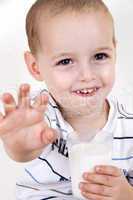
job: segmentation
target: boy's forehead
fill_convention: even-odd
[[[105,12],[107,11],[100,9],[102,10],[96,10],[95,8],[91,8],[87,10],[74,10],[68,9],[55,15],[52,14],[49,10],[45,12],[42,9],[40,12],[37,18],[39,23],[43,21],[46,22],[50,21],[51,20],[63,18],[68,19],[65,17],[73,17],[82,16],[86,17],[87,15],[90,16],[93,14],[93,16],[99,14],[104,15],[104,18],[106,15],[106,19],[107,18],[112,21],[113,21],[111,14],[109,12]]]
[[[40,34],[39,35],[44,38],[46,35],[50,37],[50,36],[54,38],[54,40],[56,36],[58,39],[58,34],[61,36],[65,36],[65,35],[70,33],[71,34],[75,32],[77,36],[79,32],[84,32],[85,34],[88,30],[88,34],[95,32],[95,30],[99,29],[99,34],[101,31],[103,35],[113,30],[113,22],[109,15],[108,17],[107,14],[107,13],[93,11],[91,12],[82,13],[72,12],[71,13],[69,12],[63,13],[53,18],[49,16],[43,16],[40,21],[40,26],[39,30]],[[103,30],[103,28],[105,29],[107,30]],[[70,36],[73,37],[73,35]],[[105,16],[106,14],[106,18]]]

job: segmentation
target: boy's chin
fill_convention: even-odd
[[[65,115],[70,118],[78,116],[80,117],[83,116],[81,117],[85,116],[83,117],[87,116],[86,117],[94,118],[99,114],[101,113],[102,109],[102,105],[96,105],[98,104],[94,105],[90,105],[86,104],[85,105],[73,106],[69,107],[69,109],[66,109],[64,112]]]

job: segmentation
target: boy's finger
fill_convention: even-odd
[[[29,95],[30,89],[30,85],[28,84],[22,84],[20,87],[19,92],[18,105],[21,107],[29,107],[30,105],[30,99]]]
[[[117,168],[118,167],[113,166],[99,165],[101,166],[96,166],[95,169],[96,172],[100,174],[103,174],[117,177],[122,175],[122,173],[121,169]]]
[[[3,94],[2,98],[3,104],[4,105],[5,115],[9,114],[10,113],[16,109],[16,103],[12,95],[8,93],[4,93],[6,94]]]
[[[55,141],[57,139],[58,135],[56,132],[57,131],[51,128],[47,127],[45,131],[44,130],[44,134],[42,134],[42,141],[47,144],[51,143]]]
[[[25,145],[25,146],[28,150],[32,150],[44,148],[46,146],[51,143],[54,143],[52,142],[56,139],[56,135],[54,131],[48,127],[47,126],[41,130],[35,131],[36,128],[38,129],[37,125],[35,125],[36,127],[34,127],[34,129],[35,133],[33,134],[28,134],[27,136],[27,140],[24,141]]]
[[[81,192],[85,192],[89,194],[87,199],[92,200],[110,200],[107,198],[112,196],[112,189],[113,188],[109,187],[99,184],[84,182],[80,182],[79,187],[81,190]],[[97,198],[95,195],[95,198],[90,198],[90,194],[97,195]]]
[[[45,94],[40,94],[36,99],[32,106],[34,108],[41,112],[44,111],[45,111],[46,108],[48,103],[48,96]]]
[[[1,114],[3,113],[0,113],[0,121],[5,117]]]
[[[17,123],[15,122],[18,122],[14,120],[14,117],[13,119],[11,115],[8,116],[4,118],[4,116],[2,121],[1,119],[0,128],[0,136],[3,136],[7,133],[12,131],[16,125]]]
[[[103,174],[105,175],[102,174],[92,173],[85,172],[83,175],[83,178],[87,181],[98,184],[100,184],[108,186],[113,186],[116,181],[116,178],[112,176],[107,175]]]

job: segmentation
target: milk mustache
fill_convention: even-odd
[[[77,137],[77,133],[74,132],[69,135],[68,142],[69,162],[70,172],[71,176],[72,188],[73,195],[79,199],[85,199],[81,194],[79,187],[79,183],[84,180],[83,179],[82,176],[84,172],[92,172],[95,166],[98,165],[102,164],[103,165],[111,165],[111,154],[112,146],[110,140],[106,143],[106,145],[101,142],[98,142],[93,139],[92,139],[90,143],[87,138],[83,138]]]

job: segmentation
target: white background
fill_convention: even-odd
[[[43,85],[33,80],[29,74],[26,68],[23,57],[23,53],[27,48],[27,44],[25,32],[25,17],[27,10],[33,1],[34,0],[20,0],[22,1],[14,0],[0,0],[0,96],[5,91],[10,91],[14,94],[16,94],[19,84],[26,82],[31,83],[35,91],[39,87]],[[114,17],[116,26],[116,35],[118,44],[117,49],[117,65],[116,63],[117,81],[114,89],[114,93],[118,95],[123,97],[127,95],[130,95],[131,102],[133,99],[133,78],[132,80],[133,72],[133,27],[132,23],[133,15],[133,0],[105,0],[111,11]],[[21,168],[18,164],[10,160],[6,155],[4,151],[1,142],[0,145],[0,199],[5,200],[12,200],[16,198],[13,197],[13,193],[15,185],[15,178],[20,174]]]

